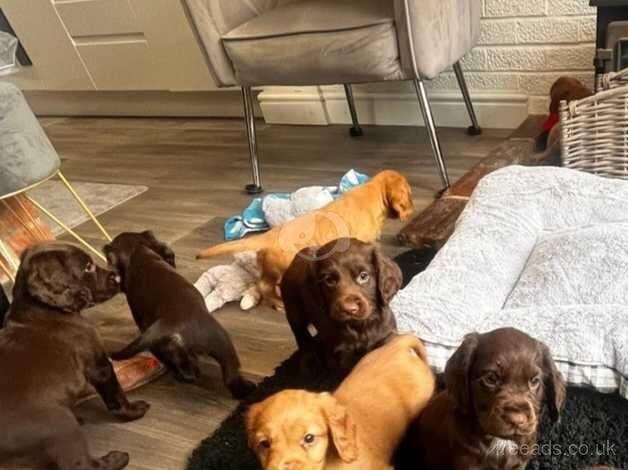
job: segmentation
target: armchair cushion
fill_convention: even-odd
[[[205,52],[208,66],[216,84],[221,87],[237,85],[232,66],[225,52],[221,42],[222,35],[245,22],[274,9],[298,0],[185,0],[188,9],[197,31],[200,42]]]
[[[233,65],[238,83],[245,85],[306,85],[336,83],[351,83],[399,79],[403,78],[400,66],[392,3],[379,0],[307,0],[286,5],[269,11],[246,22],[225,34],[222,39],[227,54]]]

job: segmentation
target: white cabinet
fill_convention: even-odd
[[[146,90],[201,91],[215,89],[201,50],[181,0],[0,0],[0,6],[31,58],[33,65],[11,79],[24,88],[48,90]]]

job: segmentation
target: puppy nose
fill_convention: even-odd
[[[109,282],[113,284],[120,284],[120,282],[121,280],[119,275],[113,272],[110,272],[108,276]]]
[[[506,422],[514,427],[519,428],[526,426],[529,422],[532,416],[532,412],[530,404],[525,402],[520,403],[513,403],[504,407],[504,418]]]
[[[528,420],[528,415],[525,413],[518,412],[516,413],[511,413],[507,414],[505,418],[508,423],[517,428],[522,427],[527,424]]]
[[[361,308],[361,303],[359,299],[355,298],[347,298],[342,301],[341,306],[343,310],[347,313],[351,315],[356,315],[360,312]]]
[[[284,459],[279,461],[273,461],[269,462],[268,469],[271,470],[300,470],[304,467],[303,463],[296,459]]]
[[[303,466],[298,460],[287,460],[289,461],[284,461],[281,466],[281,470],[300,470],[304,467]]]

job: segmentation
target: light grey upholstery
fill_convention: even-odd
[[[458,61],[476,44],[480,34],[481,0],[394,0],[395,21],[398,34],[401,64],[407,78],[434,78],[445,69]]]
[[[208,65],[218,87],[240,85],[242,89],[253,182],[245,188],[253,195],[262,191],[260,168],[258,159],[251,87],[267,85],[306,85],[343,84],[353,124],[351,135],[355,137],[362,135],[351,88],[352,83],[399,80],[413,80],[420,106],[421,114],[427,128],[435,163],[440,173],[444,187],[449,187],[449,180],[424,82],[452,65],[471,120],[469,133],[474,136],[481,132],[459,62],[478,40],[482,0],[185,0],[206,54]]]
[[[19,192],[53,175],[59,170],[60,160],[56,152],[27,103],[19,89],[8,82],[0,82],[0,198]]]
[[[385,8],[383,2],[356,0],[338,2],[334,0],[306,0],[273,10],[234,29],[223,37],[223,44],[232,63],[238,83],[245,85],[299,85],[349,83],[402,79],[392,8]]]
[[[423,78],[432,78],[459,60],[477,41],[480,28],[481,0],[186,0],[218,86],[247,85],[309,85]]]

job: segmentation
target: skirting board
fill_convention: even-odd
[[[323,90],[313,87],[297,89],[285,89],[277,87],[263,89],[258,98],[266,123],[277,124],[306,124],[315,125],[338,124],[350,124],[351,120],[344,92]],[[353,92],[360,123],[380,125],[424,125],[416,95],[411,93]],[[472,95],[475,110],[481,126],[489,128],[515,129],[528,117],[528,97],[524,95],[492,93],[482,93]],[[429,93],[430,101],[437,125],[449,127],[468,127],[470,123],[464,103],[460,94],[452,92]]]
[[[149,117],[242,117],[242,97],[239,89],[226,89],[228,90],[197,92],[137,91],[34,91],[24,90],[24,95],[37,116],[126,116]],[[256,115],[261,116],[261,110],[256,106]]]

